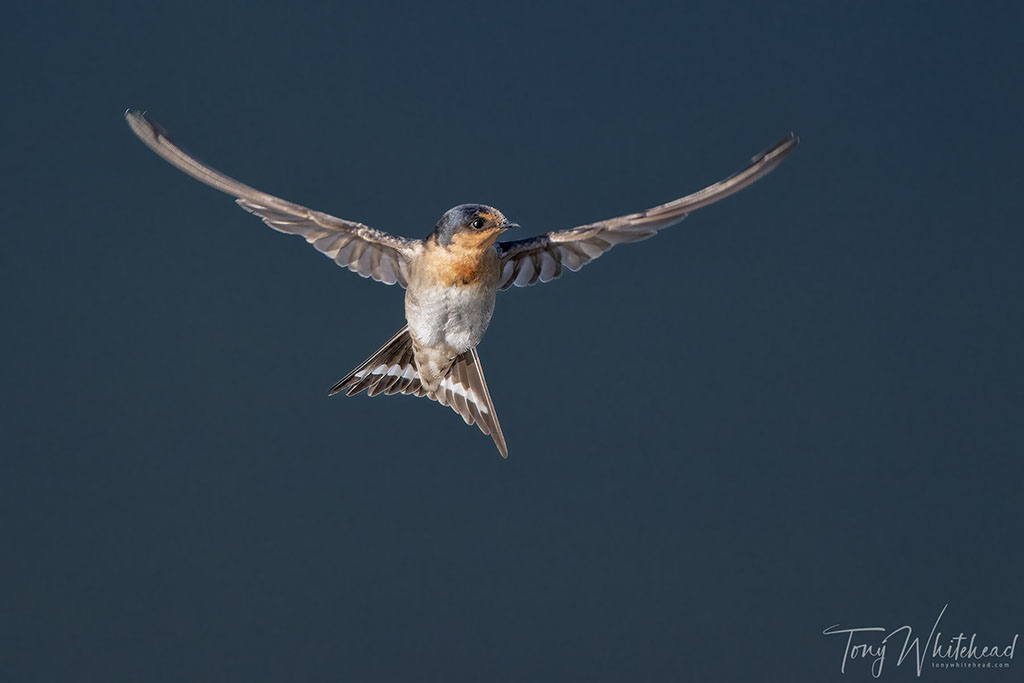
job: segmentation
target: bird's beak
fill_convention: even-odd
[[[506,221],[500,227],[503,231],[506,230],[520,227],[519,224]]]

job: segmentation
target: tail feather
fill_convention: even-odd
[[[382,365],[387,368],[391,367],[397,359],[403,357],[407,349],[411,350],[412,340],[408,332],[408,326],[405,326],[378,350],[355,369],[335,384],[329,392],[329,397],[346,389],[349,396],[370,386],[370,380],[379,380],[388,374],[386,368],[383,374],[372,372],[380,369]]]
[[[412,338],[406,325],[377,351],[332,387],[329,396],[344,391],[350,396],[365,390],[369,396],[401,394],[424,396],[450,407],[470,425],[476,424],[483,433],[491,436],[502,457],[508,457],[507,446],[485,380],[479,358],[475,348],[457,357],[436,391],[428,392],[421,383],[416,364]]]

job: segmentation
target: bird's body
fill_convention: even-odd
[[[507,456],[507,448],[482,371],[477,350],[493,314],[497,290],[554,280],[566,269],[576,271],[616,245],[651,238],[658,230],[681,221],[689,212],[715,202],[749,185],[775,168],[798,143],[793,134],[753,159],[745,169],[698,192],[641,212],[512,242],[497,242],[499,236],[514,226],[495,208],[478,204],[463,204],[446,211],[427,238],[418,240],[399,237],[274,197],[243,184],[203,164],[177,147],[162,129],[139,112],[128,111],[125,116],[133,132],[156,153],[194,178],[235,197],[238,204],[278,231],[301,235],[315,248],[348,269],[386,284],[399,284],[406,289],[405,304],[406,325],[383,346],[333,387],[330,393],[406,394],[428,397],[454,409],[466,421],[492,437],[502,457]]]
[[[415,357],[421,381],[429,391],[434,391],[457,357],[475,347],[482,341],[494,310],[500,267],[493,239],[471,240],[459,239],[459,244],[443,246],[433,235],[426,240],[422,251],[411,259],[409,284],[405,298],[405,314],[410,333],[414,341]]]
[[[434,391],[456,357],[478,345],[482,340],[493,313],[496,298],[494,288],[488,289],[483,283],[449,288],[439,287],[427,287],[416,293],[406,295],[406,318],[414,343],[415,357],[421,381],[428,390]]]

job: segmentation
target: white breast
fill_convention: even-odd
[[[493,312],[495,301],[495,289],[487,283],[477,285],[452,287],[432,286],[410,287],[406,293],[406,317],[412,334],[421,346],[436,347],[446,347],[457,354],[475,347],[482,339]]]

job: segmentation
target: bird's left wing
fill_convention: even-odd
[[[165,160],[199,181],[234,197],[242,208],[260,217],[270,227],[281,232],[300,235],[309,243],[340,265],[360,275],[387,284],[399,283],[403,287],[407,286],[407,262],[419,245],[419,241],[401,238],[356,222],[346,220],[293,203],[252,188],[204,164],[186,153],[171,140],[163,128],[137,111],[128,111],[125,115],[129,126],[139,139]]]
[[[506,289],[513,285],[523,287],[553,280],[561,275],[563,267],[575,272],[618,244],[639,241],[653,236],[661,229],[679,222],[690,212],[716,202],[750,185],[776,168],[796,146],[799,139],[792,133],[755,158],[744,169],[721,181],[689,195],[644,211],[522,240],[497,243],[497,248],[502,267],[499,289]]]

